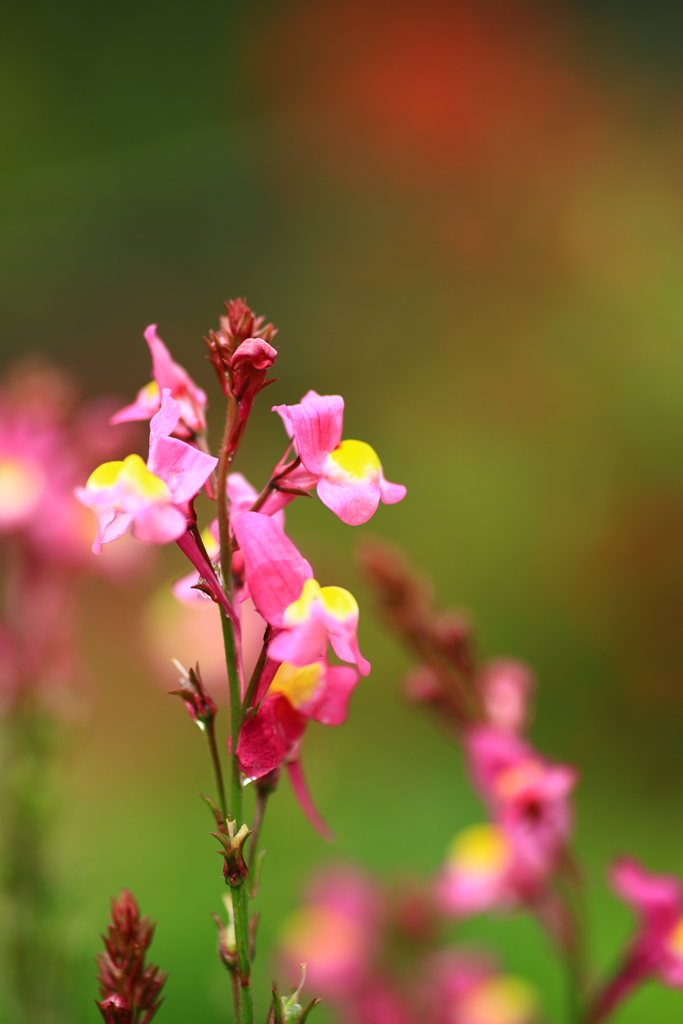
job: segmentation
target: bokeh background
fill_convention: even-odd
[[[310,869],[333,857],[350,856],[381,876],[437,869],[451,835],[481,814],[463,779],[459,756],[399,695],[407,659],[374,621],[350,553],[359,534],[374,532],[398,541],[433,579],[444,602],[471,609],[484,654],[521,656],[535,667],[539,681],[536,741],[549,755],[580,765],[577,844],[586,861],[596,956],[607,965],[630,922],[604,883],[607,859],[627,849],[658,870],[683,870],[683,74],[683,7],[663,0],[544,1],[341,0],[288,2],[118,0],[116,4],[6,0],[0,13],[2,362],[38,351],[77,372],[87,393],[114,392],[129,400],[150,375],[142,331],[150,321],[220,407],[203,354],[202,334],[215,325],[224,299],[242,294],[280,328],[279,382],[263,398],[238,466],[259,485],[282,448],[281,428],[268,406],[297,400],[309,387],[346,396],[346,436],[365,438],[379,450],[389,477],[408,484],[409,498],[354,532],[313,501],[291,507],[289,531],[324,580],[349,586],[363,601],[362,642],[375,670],[355,695],[349,724],[340,730],[309,729],[304,756],[315,798],[340,837],[331,850],[306,825],[284,784],[267,821],[258,976],[264,1017],[273,942]],[[154,956],[171,974],[160,1023],[230,1020],[228,980],[215,961],[211,909],[219,909],[223,888],[205,809],[195,793],[211,786],[199,735],[167,691],[173,673],[149,660],[165,618],[157,590],[185,568],[171,551],[136,582],[120,587],[91,584],[84,596],[84,651],[91,668],[67,765],[57,846],[69,914],[64,936],[77,967],[74,1024],[97,1020],[91,962],[106,922],[108,896],[129,885],[158,924]],[[477,921],[465,933],[493,941],[510,967],[538,983],[553,1021],[563,1020],[562,980],[533,925],[514,919]],[[679,1021],[682,996],[650,986],[618,1018],[619,1022]]]

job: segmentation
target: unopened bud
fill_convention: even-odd
[[[227,821],[227,832],[209,833],[221,843],[223,850],[217,851],[224,859],[223,873],[227,884],[233,887],[241,885],[248,874],[248,869],[243,854],[243,844],[252,832],[245,823],[236,831],[236,821]]]
[[[172,663],[180,674],[180,690],[170,691],[170,695],[178,695],[184,702],[191,717],[203,731],[212,723],[217,711],[217,706],[203,684],[199,671],[199,664],[193,669],[186,670],[177,659],[172,659]]]

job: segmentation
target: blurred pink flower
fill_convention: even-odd
[[[290,916],[281,934],[279,948],[285,970],[294,981],[302,961],[307,964],[307,984],[325,999],[347,1002],[357,996],[372,976],[383,914],[383,896],[377,886],[364,874],[350,866],[338,865],[319,872],[310,884],[304,904]]]
[[[425,977],[422,984],[427,986],[427,1001],[431,1009],[429,1024],[534,1024],[538,1019],[538,1000],[534,989],[524,980],[514,976],[500,973],[496,965],[489,957],[457,950],[444,950],[426,964]]]
[[[450,845],[446,862],[435,882],[434,890],[437,904],[444,913],[458,917],[464,917],[497,907],[511,907],[517,903],[519,895],[516,889],[514,871],[515,864],[513,847],[504,830],[499,826],[492,824],[480,824],[468,828],[458,833]]]
[[[513,733],[523,733],[528,724],[530,700],[534,685],[533,673],[524,663],[510,659],[500,659],[484,664],[477,681],[488,724]]]
[[[178,402],[179,410],[178,420],[173,429],[175,436],[189,439],[206,432],[205,412],[207,405],[206,393],[198,387],[183,367],[175,363],[164,343],[157,334],[157,325],[153,324],[145,330],[144,335],[152,356],[153,380],[139,391],[135,401],[117,412],[110,420],[112,424],[151,419],[161,408],[163,390],[168,389],[173,399]]]
[[[272,409],[280,415],[288,433],[295,443],[297,453],[306,471],[317,478],[317,492],[322,502],[344,522],[350,525],[357,525],[367,522],[375,512],[381,500],[385,504],[395,504],[405,498],[406,488],[402,485],[389,483],[384,477],[380,461],[374,450],[365,442],[342,439],[344,401],[340,396],[321,396],[310,390],[299,404],[276,406]]]
[[[572,824],[572,813],[569,797],[578,777],[573,767],[549,764],[529,745],[511,733],[489,726],[470,728],[465,737],[465,749],[474,783],[487,804],[496,822],[504,831],[514,850],[515,868],[519,882],[526,876],[526,884],[533,890],[553,872],[569,838]]]

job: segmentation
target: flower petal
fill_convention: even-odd
[[[341,441],[343,422],[344,402],[342,396],[322,396],[310,391],[299,404],[290,406],[277,406],[272,409],[279,414],[285,423],[289,421],[297,452],[304,466],[309,472],[317,474],[321,473],[324,460]]]
[[[300,596],[305,581],[313,577],[312,568],[285,534],[279,523],[271,517],[252,512],[247,512],[234,518],[233,528],[245,562],[245,571],[250,594],[258,611],[270,625],[280,627],[285,609]]]
[[[187,522],[185,515],[178,509],[172,505],[165,505],[152,503],[145,508],[140,510],[135,516],[132,531],[133,535],[139,540],[147,543],[158,544],[165,544],[178,539],[185,533]]]
[[[385,479],[382,468],[380,467],[379,485],[381,498],[382,503],[390,505],[400,502],[406,496],[407,488],[403,485],[392,483]]]
[[[326,725],[335,726],[343,724],[346,720],[348,713],[348,708],[351,695],[358,682],[358,673],[353,669],[347,666],[328,666],[326,671],[313,697],[298,707],[299,712],[305,716]]]
[[[323,475],[318,482],[317,493],[321,501],[337,515],[346,525],[360,525],[372,518],[380,502],[380,489],[376,481],[349,477],[343,480],[339,479],[333,480]]]

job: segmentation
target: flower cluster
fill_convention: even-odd
[[[539,1019],[539,1002],[533,987],[522,979],[502,972],[493,957],[481,951],[442,942],[443,924],[428,890],[405,885],[383,886],[351,866],[343,865],[324,870],[310,882],[304,903],[286,922],[280,937],[280,957],[284,971],[294,979],[299,962],[306,962],[307,978],[335,1008],[340,1024],[485,1024],[532,1024]]]
[[[581,899],[581,877],[571,847],[572,820],[571,793],[578,779],[574,767],[552,763],[534,749],[528,738],[534,678],[526,665],[506,658],[478,665],[471,629],[461,612],[438,612],[432,605],[430,588],[414,574],[399,552],[376,540],[361,549],[360,559],[386,621],[419,660],[406,679],[406,694],[412,702],[430,708],[438,724],[461,743],[473,785],[488,813],[488,820],[464,828],[451,841],[444,864],[431,886],[432,908],[443,919],[459,919],[489,910],[526,910],[536,916],[573,973],[578,1017],[584,1024],[597,1024],[608,1019],[631,991],[645,979],[656,977],[666,985],[683,990],[683,881],[673,876],[651,874],[632,858],[622,858],[611,867],[612,888],[636,911],[640,924],[613,977],[590,985],[580,920],[575,908]],[[517,1021],[518,1017],[501,1006],[482,1021]],[[470,1021],[460,1008],[447,1020]],[[405,1017],[388,1015],[385,1024],[403,1024]],[[528,1008],[518,1018],[527,1021],[531,1003]]]
[[[96,1003],[106,1024],[150,1024],[162,1001],[160,994],[167,976],[154,964],[146,964],[146,955],[153,938],[154,926],[147,917],[141,918],[137,904],[131,893],[124,889],[119,898],[111,900],[111,917],[107,935],[103,936],[105,951],[99,954],[97,961],[100,1000]]]
[[[231,889],[232,948],[226,948],[227,926],[221,926],[221,960],[233,976],[238,1017],[247,1024],[253,1019],[250,977],[254,943],[248,903],[257,883],[256,846],[265,804],[285,767],[304,813],[323,836],[332,835],[313,805],[301,767],[301,746],[307,723],[341,726],[347,716],[350,697],[360,678],[371,672],[358,641],[359,607],[349,590],[317,581],[312,566],[285,533],[284,507],[315,490],[323,503],[348,525],[367,523],[381,503],[394,504],[405,496],[405,487],[387,482],[377,453],[365,442],[342,439],[344,399],[309,391],[299,403],[274,406],[286,431],[286,448],[260,493],[233,466],[257,394],[272,381],[266,377],[277,357],[274,327],[252,313],[242,299],[229,302],[218,329],[204,339],[227,406],[221,449],[211,455],[207,437],[207,395],[174,360],[152,324],[144,333],[152,358],[152,382],[141,390],[134,401],[110,418],[113,425],[141,419],[150,420],[148,460],[135,454],[99,465],[75,492],[79,502],[94,513],[97,525],[93,552],[129,533],[146,544],[177,543],[193,567],[173,588],[181,602],[213,601],[223,624],[230,709],[230,732],[226,742],[231,781],[226,791],[215,730],[216,704],[203,684],[199,668],[181,671],[179,695],[206,737],[215,774],[218,803],[209,800],[215,819],[226,881]],[[200,530],[194,504],[201,492],[216,503],[216,516]],[[253,829],[244,822],[242,790],[250,782],[257,794]],[[284,998],[275,993],[272,1012],[292,1015],[299,995]]]

